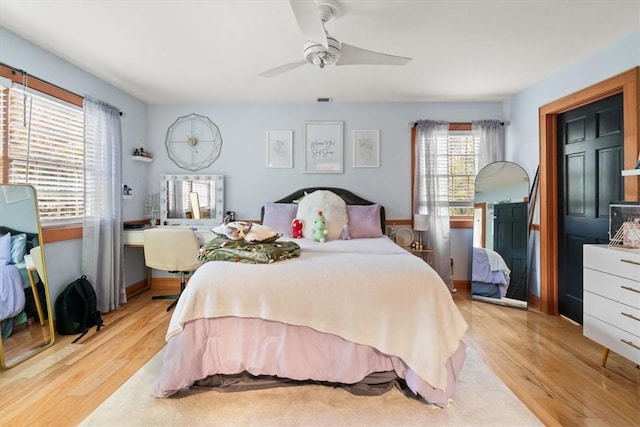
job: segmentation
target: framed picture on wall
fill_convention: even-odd
[[[354,130],[353,153],[353,167],[380,167],[380,130]]]
[[[343,173],[343,121],[310,121],[305,123],[304,128],[305,154],[305,173]]]
[[[293,168],[293,131],[277,131],[267,131],[267,168]]]

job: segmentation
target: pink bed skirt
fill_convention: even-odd
[[[445,408],[454,393],[456,382],[465,360],[466,345],[462,342],[443,368],[447,370],[448,384],[446,390],[435,389],[417,375],[398,357],[381,353],[371,346],[356,344],[334,335],[319,332],[307,327],[290,325],[272,321],[232,317],[211,319],[201,319],[185,324],[183,332],[171,338],[166,346],[161,374],[153,386],[152,395],[159,397],[167,397],[203,378],[217,374],[236,374],[245,371],[253,375],[268,375],[297,380],[323,381],[350,384],[356,383],[374,372],[393,371],[404,380],[412,391],[428,402]]]

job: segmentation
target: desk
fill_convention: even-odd
[[[133,247],[144,247],[144,232],[145,228],[139,229],[130,229],[124,230],[123,237],[123,245]],[[189,228],[193,230],[199,241],[201,246],[203,245],[214,237],[214,233],[208,228],[196,228],[177,226],[166,226],[169,227],[174,227]],[[151,289],[151,281],[152,279],[151,268],[147,267],[147,276],[146,281],[147,289]]]
[[[421,249],[414,249],[410,248],[411,253],[423,259],[427,264],[431,264],[431,257],[432,249],[425,248]]]
[[[123,239],[123,246],[144,247],[144,232],[145,228],[140,229],[130,229],[124,230]],[[191,228],[195,233],[201,245],[203,245],[214,237],[214,233],[210,229],[206,228],[198,228],[194,229],[190,227],[182,227],[183,228]],[[169,227],[180,227],[182,226],[166,226]]]

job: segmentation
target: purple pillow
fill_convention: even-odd
[[[380,204],[375,204],[371,205],[346,205],[348,221],[348,236],[351,238],[368,238],[381,237],[382,235],[380,216]]]
[[[284,236],[291,236],[291,223],[296,218],[298,206],[297,204],[281,203],[275,203],[269,202],[264,205],[264,214],[262,224],[270,227]]]

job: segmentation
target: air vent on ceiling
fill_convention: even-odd
[[[332,101],[332,98],[328,97],[323,97],[325,98],[320,97],[318,99],[317,97],[317,102],[320,103],[327,103]]]

